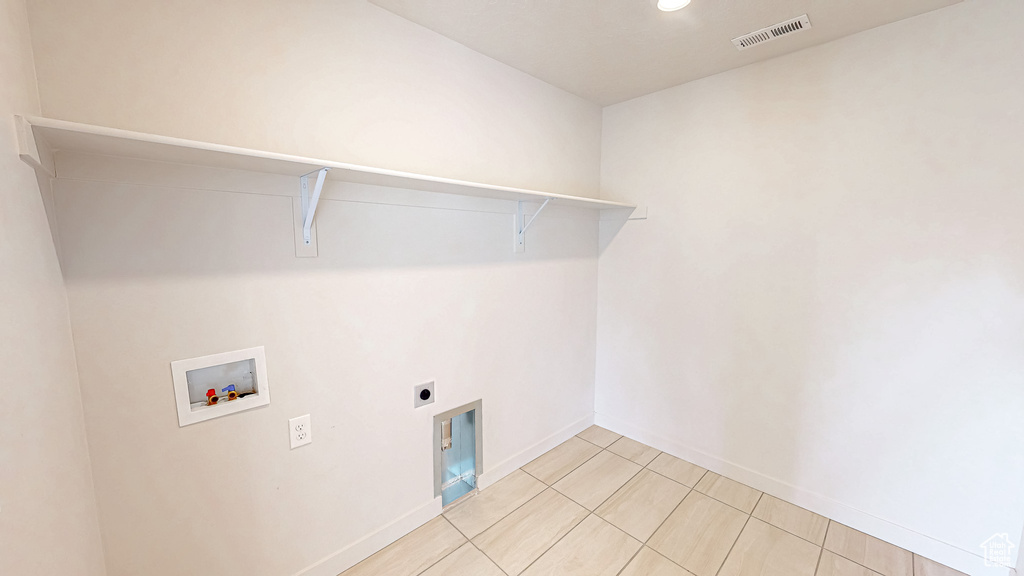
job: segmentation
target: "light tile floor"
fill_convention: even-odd
[[[744,485],[594,425],[476,495],[446,510],[444,514],[345,572],[342,576],[781,576],[959,576],[963,574]]]

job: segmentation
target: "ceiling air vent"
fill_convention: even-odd
[[[732,40],[737,49],[741,51],[755,46],[769,42],[783,36],[793,34],[812,27],[807,15],[805,15],[750,33]]]

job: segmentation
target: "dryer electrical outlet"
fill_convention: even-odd
[[[431,381],[414,387],[414,408],[418,408],[433,403],[435,398],[434,393],[434,381]]]

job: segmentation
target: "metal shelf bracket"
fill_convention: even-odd
[[[540,214],[553,198],[547,198],[530,219],[526,222],[524,210],[524,201],[517,201],[517,210],[514,225],[514,253],[520,253],[525,251],[525,234],[527,230],[536,220]]]
[[[311,172],[300,177],[301,198],[303,221],[303,238],[304,242],[307,246],[311,244],[311,228],[322,190],[326,175],[330,168],[323,167],[317,171]],[[310,194],[308,179],[314,172],[318,173],[312,194]]]

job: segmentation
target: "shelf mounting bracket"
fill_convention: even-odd
[[[525,251],[525,234],[527,230],[536,220],[552,199],[547,198],[530,219],[526,222],[524,210],[524,201],[517,201],[517,210],[514,225],[514,253],[520,253]]]
[[[311,172],[300,177],[301,198],[303,221],[303,238],[304,242],[307,246],[311,244],[311,228],[322,190],[326,175],[330,168],[323,167],[317,171]],[[310,194],[308,178],[315,172],[318,173],[312,194]]]

